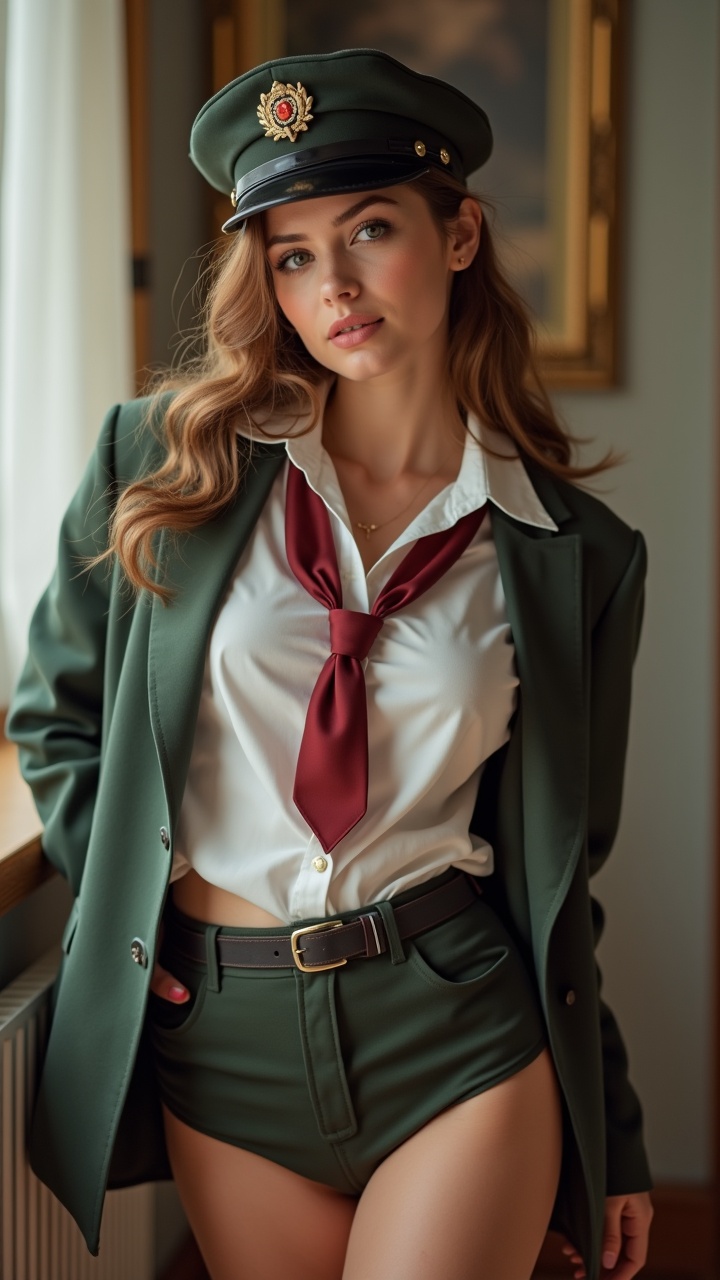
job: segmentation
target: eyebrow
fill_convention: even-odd
[[[362,199],[332,221],[331,225],[335,228],[339,227],[354,217],[363,210],[371,205],[383,203],[395,205],[399,203],[391,198],[377,195],[372,195]],[[294,234],[272,236],[266,243],[266,250],[276,244],[287,244],[309,239],[308,233],[292,233]]]

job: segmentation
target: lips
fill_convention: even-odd
[[[351,331],[366,326],[370,326],[381,322],[382,318],[376,315],[360,314],[352,314],[337,320],[333,323],[328,332],[328,339],[332,340],[344,331]]]

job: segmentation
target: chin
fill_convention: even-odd
[[[402,358],[398,358],[397,352],[394,359],[386,352],[357,351],[348,359],[342,359],[325,366],[337,375],[350,381],[364,382],[397,372],[405,362]]]

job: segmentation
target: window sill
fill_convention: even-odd
[[[42,828],[29,789],[20,774],[16,746],[0,737],[0,864],[0,917],[27,898],[39,886],[57,873],[42,851],[40,840]]]

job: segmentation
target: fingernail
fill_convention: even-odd
[[[168,993],[169,998],[176,1001],[182,1001],[186,995],[186,989],[180,986],[174,985],[169,988]]]
[[[616,1265],[616,1255],[610,1251],[606,1251],[602,1257],[603,1266],[607,1269],[610,1270]]]

